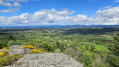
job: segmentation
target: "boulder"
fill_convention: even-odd
[[[23,45],[12,45],[14,46],[10,46],[9,53],[9,55],[18,54],[24,54],[28,52],[30,52],[31,49],[22,48]]]
[[[21,63],[23,65],[19,66],[21,65],[17,66],[4,66],[7,67],[83,67],[83,65],[72,58],[71,56],[62,54],[52,53],[45,53],[43,54],[27,54],[22,58],[20,60],[19,59],[17,63]]]
[[[2,49],[4,50],[0,50],[0,52],[4,52],[8,49]]]

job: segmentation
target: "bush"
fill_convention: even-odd
[[[87,67],[91,67],[92,65],[91,64],[95,57],[95,54],[88,51],[84,51],[83,53],[82,51],[82,56],[83,62],[86,64],[83,64]]]
[[[8,35],[8,40],[15,40],[15,37],[11,34]]]
[[[64,53],[71,56],[78,61],[83,62],[81,58],[82,58],[81,51],[78,51],[71,48],[68,48],[62,52]]]
[[[14,63],[20,58],[22,57],[16,54],[15,54],[11,56],[7,56],[3,58],[0,58],[0,67],[6,66],[10,65]]]
[[[9,54],[8,53],[9,50],[7,50],[3,52],[0,52],[0,56],[3,57]]]
[[[40,49],[32,49],[31,52],[34,53],[44,53],[42,52],[52,53],[50,52],[49,52],[42,48],[38,48]]]
[[[92,65],[92,67],[113,67],[110,65],[111,64],[107,62],[105,58],[101,58],[100,56],[96,56],[96,58],[97,59],[93,60]]]
[[[3,56],[1,57],[5,56],[5,53],[4,52],[0,52],[0,56]]]
[[[109,62],[115,67],[119,67],[119,56],[111,55],[109,55]]]
[[[43,43],[42,47],[40,48],[43,48],[48,51],[53,51],[54,49],[53,45],[49,45],[48,43]]]
[[[55,49],[58,49],[56,48],[61,49],[62,53],[64,51],[67,45],[66,45],[62,43],[62,44],[57,41],[56,42]]]
[[[55,49],[54,52],[55,53],[62,53],[61,50],[62,49],[57,48],[59,49]]]
[[[8,45],[7,43],[8,46],[15,45],[21,45],[21,43],[17,40],[13,41],[15,40],[12,40],[8,41]]]
[[[8,48],[3,46],[0,50],[3,50]]]
[[[34,53],[42,53],[44,51],[37,49],[32,49],[31,52]]]
[[[25,45],[27,46],[22,46],[22,48],[26,48],[33,49],[35,47],[31,45]]]
[[[6,49],[6,45],[3,45],[1,42],[0,45],[0,49],[3,49],[1,50]]]

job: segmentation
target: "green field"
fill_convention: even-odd
[[[115,33],[119,32],[119,28],[55,28],[57,29],[51,28],[52,29],[39,28],[21,29],[2,29],[4,28],[0,29],[0,45],[1,45],[5,46],[9,48],[9,46],[14,45],[32,45],[38,48],[43,48],[50,52],[57,53],[61,53],[66,54],[71,56],[79,62],[84,64],[84,67],[118,67],[119,65],[119,60],[116,60],[119,58],[118,53],[118,45],[117,47],[118,42],[114,39],[112,35],[117,34]],[[118,58],[115,58],[116,57]]]

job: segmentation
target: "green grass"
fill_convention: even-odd
[[[110,51],[107,49],[108,48],[102,45],[95,45],[96,49],[96,50],[101,51]]]

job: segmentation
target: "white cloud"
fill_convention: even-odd
[[[57,12],[58,15],[67,16],[74,13],[75,11],[68,12],[68,10],[64,10],[64,11]]]
[[[28,2],[30,0],[13,0],[11,1],[23,2]]]
[[[13,11],[9,10],[0,10],[0,12],[5,13],[13,13]]]
[[[11,8],[11,7],[14,8],[18,8],[22,6],[21,3],[22,2],[37,1],[41,1],[39,0],[0,0],[0,6],[5,6]],[[16,11],[7,9],[5,10],[0,10],[0,12],[3,12],[8,13],[6,12],[10,13],[14,13]]]
[[[0,0],[0,6],[5,6],[9,8],[12,8],[10,7],[14,8],[18,8],[22,6],[20,3],[23,2],[28,2],[30,0]],[[15,11],[13,10],[5,9],[7,10],[0,10],[0,12],[9,13],[14,13],[16,10]]]
[[[11,3],[6,1],[0,0],[0,5],[5,6],[12,6],[12,4]]]
[[[107,9],[113,7],[111,6],[106,6],[108,7],[104,7]]]
[[[52,9],[50,10],[41,10],[37,12],[34,13],[33,18],[35,20],[39,20],[37,21],[41,20],[39,21],[44,21],[44,20],[49,22],[52,23],[57,21],[61,21],[64,20],[64,17],[74,13],[74,11],[69,12],[66,10],[60,11],[54,10],[56,9]]]
[[[0,0],[0,4],[1,6],[5,6],[12,7],[10,6],[14,7],[18,7],[21,6],[20,2],[28,2],[28,0]]]
[[[117,2],[119,2],[119,0],[114,1]]]
[[[111,8],[104,10],[98,10],[96,14],[96,21],[103,24],[104,22],[104,24],[108,24],[112,25],[119,24],[119,20],[116,19],[119,19],[119,6],[116,7]]]
[[[103,17],[101,16],[106,17],[119,17],[119,5],[118,7],[114,7],[109,9],[103,10],[98,10],[96,14],[98,16],[99,16]]]
[[[39,0],[30,0],[33,1],[41,1]]]
[[[68,10],[56,11],[58,10],[52,9],[50,10],[41,10],[37,12],[33,13],[35,14],[24,13],[18,16],[6,17],[3,18],[3,16],[1,17],[0,18],[2,18],[2,20],[0,20],[0,22],[5,23],[16,23],[20,24],[29,23],[27,24],[32,23],[38,23],[45,22],[45,24],[48,23],[55,23],[63,21],[67,20],[66,21],[68,20],[64,18],[69,16],[68,15],[72,14],[74,11],[69,12]],[[3,21],[3,19],[5,20],[7,21]]]
[[[19,2],[14,2],[13,6],[14,5],[16,7],[20,7],[21,6]]]
[[[15,11],[19,11],[19,8],[9,8],[11,9],[4,10],[0,10],[0,13],[11,13],[16,14]]]
[[[88,17],[85,15],[81,15],[71,16],[71,14],[72,14],[76,11],[72,11],[64,10],[58,11],[54,9],[48,10],[41,10],[32,14],[26,13],[24,13],[18,16],[13,16],[9,17],[1,16],[0,19],[0,24],[19,24],[17,25],[21,24],[24,25],[24,24],[28,25],[32,24],[30,25],[54,25],[52,24],[57,25],[64,25],[62,24],[69,25],[77,24],[86,25],[115,25],[119,24],[119,6],[115,7],[109,8],[108,9],[98,10],[95,15],[95,17]]]

